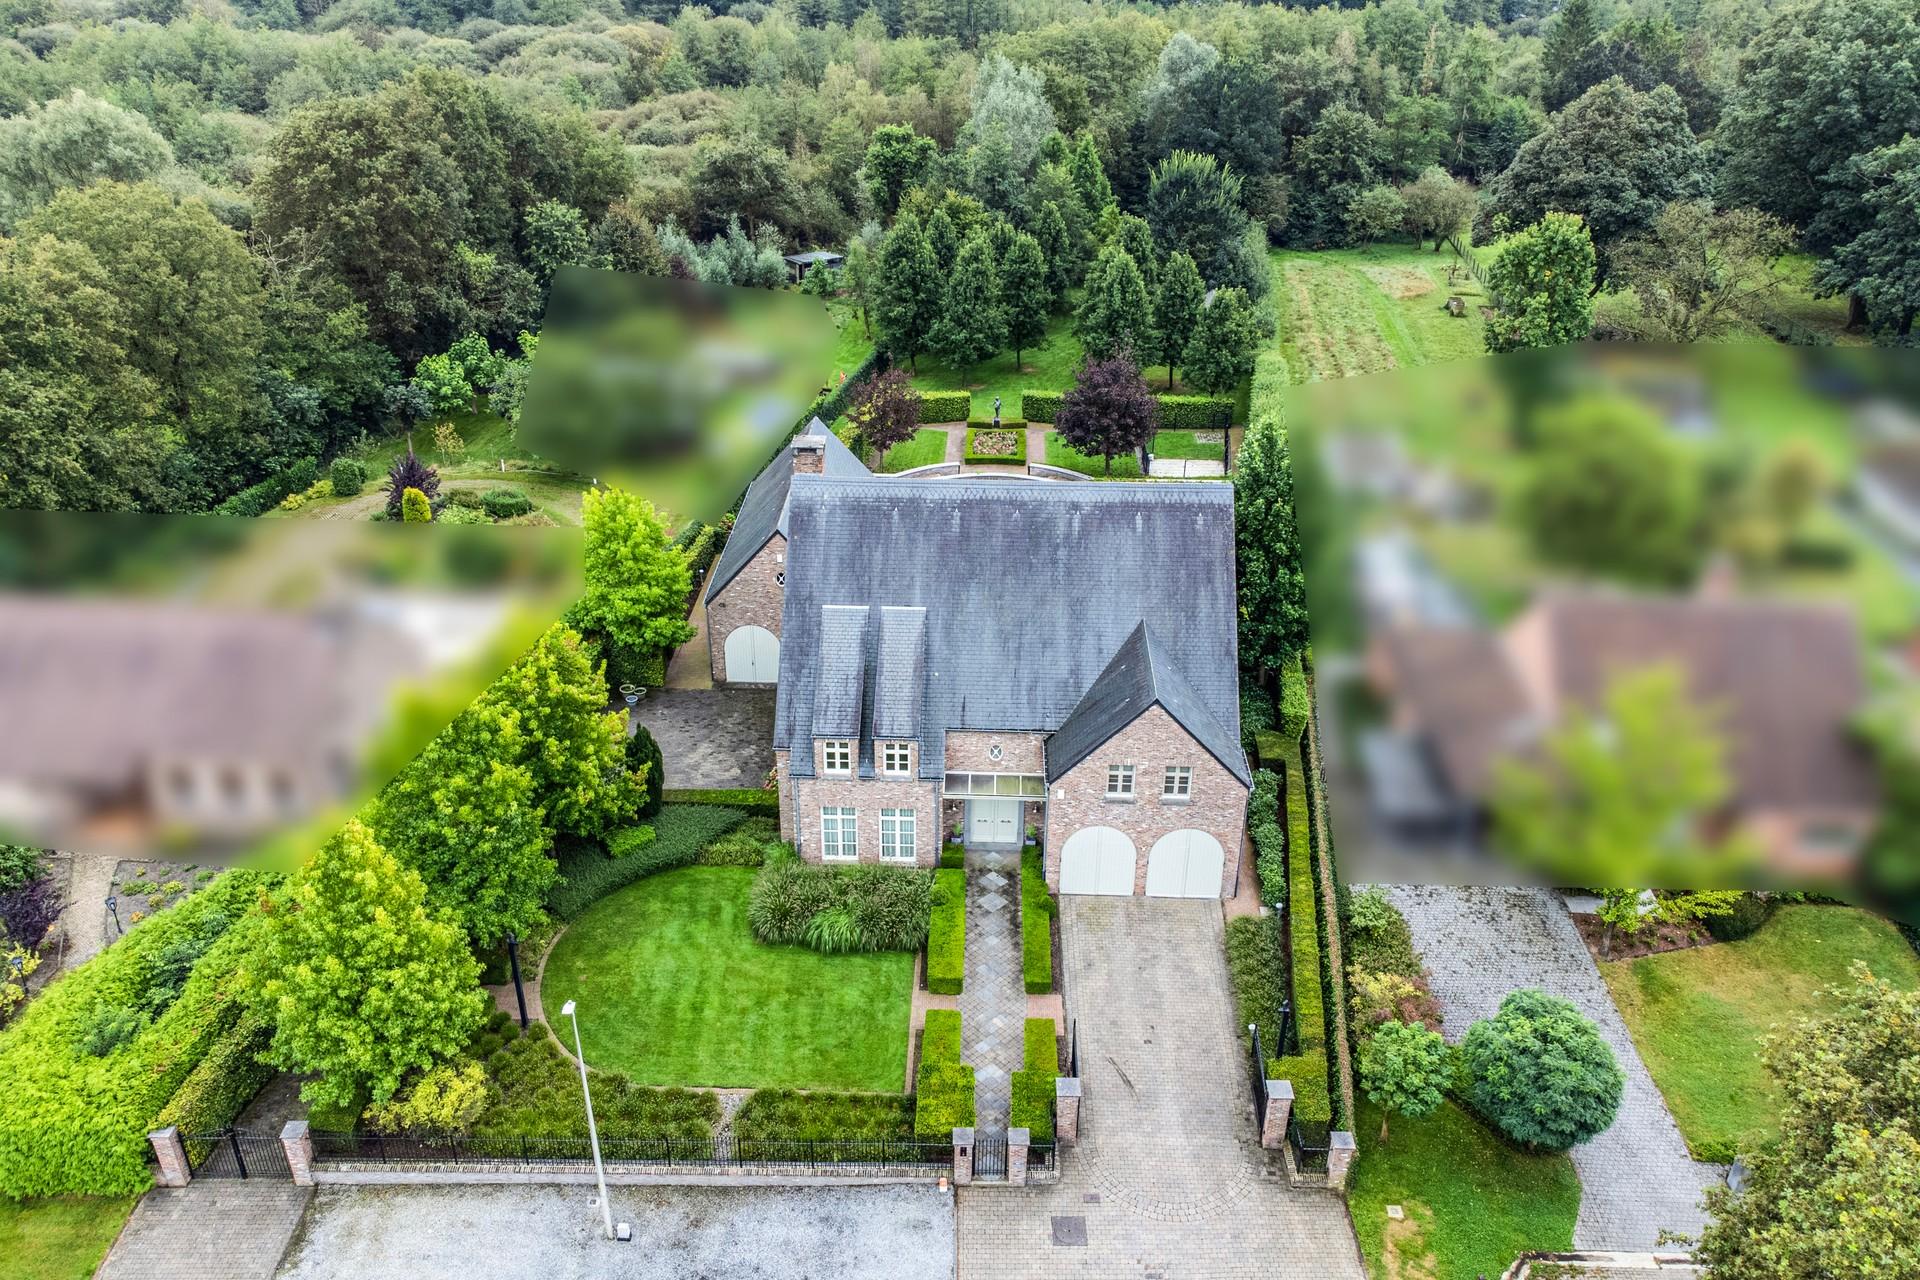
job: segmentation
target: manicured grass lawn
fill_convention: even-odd
[[[945,456],[948,434],[945,430],[937,428],[919,428],[912,438],[894,446],[889,450],[880,469],[885,473],[892,473],[941,462]]]
[[[610,895],[586,910],[559,940],[541,976],[541,998],[550,1024],[566,1027],[558,1011],[567,999],[577,1000],[585,1054],[590,1066],[618,1072],[643,1085],[774,1086],[898,1092],[904,1082],[914,958],[905,952],[830,956],[797,947],[766,946],[754,940],[747,925],[748,896],[755,872],[748,868],[691,867],[654,875]]]
[[[1219,440],[1201,441],[1195,431],[1169,430],[1158,432],[1149,448],[1156,457],[1221,461],[1223,457],[1223,446]]]
[[[16,1202],[0,1197],[0,1259],[5,1259],[5,1274],[13,1280],[85,1280],[93,1274],[131,1210],[135,1198],[57,1197]]]
[[[992,357],[962,370],[929,353],[921,353],[911,371],[913,384],[924,391],[971,389],[972,418],[991,420],[995,396],[1002,398],[1002,418],[1021,416],[1020,394],[1023,389],[1064,390],[1071,386],[1084,352],[1073,332],[1070,315],[1054,316],[1040,345],[1021,351],[1021,366],[1016,369],[1012,350],[1003,350]],[[1161,367],[1160,374],[1163,386],[1165,370]]]
[[[1137,457],[1131,454],[1115,455],[1109,472],[1102,457],[1085,455],[1074,449],[1050,429],[1046,435],[1045,464],[1072,470],[1097,478],[1124,479],[1141,479]]]
[[[1484,355],[1480,308],[1486,300],[1476,281],[1462,270],[1454,283],[1446,280],[1447,267],[1458,263],[1450,249],[1436,254],[1402,242],[1348,250],[1304,251],[1277,250],[1271,253],[1279,344],[1289,366],[1290,380],[1297,383],[1365,374]],[[1443,309],[1448,296],[1457,293],[1467,301],[1467,314],[1454,318]]]
[[[1891,924],[1867,912],[1841,906],[1783,906],[1760,931],[1745,940],[1601,964],[1601,971],[1652,1075],[1694,1154],[1724,1159],[1727,1148],[1774,1136],[1779,1095],[1758,1062],[1761,1044],[1768,1032],[1821,1011],[1817,991],[1845,982],[1852,961],[1864,960],[1875,975],[1906,989],[1920,988],[1920,960]]]
[[[1568,1155],[1530,1156],[1508,1146],[1450,1100],[1424,1120],[1393,1119],[1387,1145],[1378,1144],[1381,1110],[1361,1099],[1356,1134],[1363,1148],[1349,1185],[1348,1204],[1370,1275],[1450,1279],[1500,1275],[1522,1251],[1569,1249],[1581,1196],[1580,1184]],[[1389,1204],[1403,1205],[1407,1216],[1403,1222],[1389,1222],[1384,1209]],[[1399,1261],[1387,1261],[1390,1247]]]

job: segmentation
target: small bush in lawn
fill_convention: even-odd
[[[1510,992],[1494,1017],[1472,1025],[1461,1046],[1468,1102],[1514,1141],[1532,1150],[1562,1151],[1587,1140],[1609,1127],[1618,1113],[1625,1077],[1597,1028],[1568,1001],[1533,989]]]
[[[533,502],[523,491],[509,487],[499,487],[485,491],[481,496],[481,507],[488,516],[497,520],[507,520],[533,511]]]
[[[358,495],[364,488],[367,476],[365,465],[356,460],[347,458],[336,458],[328,469],[335,496],[344,498]]]
[[[1773,914],[1778,901],[1771,897],[1748,893],[1737,900],[1730,911],[1721,915],[1706,916],[1701,922],[1711,936],[1721,942],[1737,941],[1749,937],[1759,930]]]

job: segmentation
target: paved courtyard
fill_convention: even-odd
[[[981,1138],[1004,1138],[1008,1129],[1012,1072],[1024,1066],[1024,1021],[1027,1009],[1016,907],[1018,896],[1019,850],[970,848],[966,852],[966,946],[964,984],[957,1002],[962,1016],[963,1060],[976,1068],[976,1128]]]
[[[953,1207],[951,1194],[928,1185],[822,1189],[615,1187],[612,1201],[616,1219],[633,1224],[632,1243],[606,1241],[591,1185],[580,1186],[322,1187],[279,1275],[286,1280],[715,1280],[943,1280],[953,1274]]]
[[[1531,987],[1567,998],[1597,1025],[1627,1077],[1621,1108],[1612,1127],[1570,1153],[1584,1190],[1573,1241],[1576,1249],[1651,1250],[1663,1228],[1696,1235],[1706,1220],[1699,1203],[1704,1188],[1724,1180],[1724,1169],[1693,1160],[1564,904],[1550,890],[1429,886],[1391,886],[1388,894],[1409,921],[1416,947],[1432,972],[1434,991],[1444,1005],[1445,1038],[1458,1043],[1472,1022],[1491,1016],[1509,991]]]
[[[773,689],[731,688],[687,689],[670,688],[650,690],[636,708],[635,718],[651,732],[663,752],[667,767],[666,788],[685,789],[761,787],[771,767],[775,698]]]
[[[200,1179],[183,1189],[156,1188],[141,1198],[94,1280],[271,1280],[313,1192],[279,1179]]]
[[[962,1188],[958,1200],[959,1276],[967,1278],[1054,1277],[1228,1278],[1312,1277],[1316,1280],[1362,1280],[1364,1273],[1343,1203],[1333,1192],[1290,1188],[1256,1144],[1250,1093],[1223,960],[1221,906],[1211,901],[1067,896],[1061,899],[1065,997],[1078,1026],[1084,1093],[1081,1144],[1063,1155],[1063,1176],[1057,1185],[1022,1189]]]

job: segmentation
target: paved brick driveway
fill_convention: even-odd
[[[1576,1249],[1651,1250],[1662,1228],[1696,1235],[1706,1220],[1699,1204],[1704,1187],[1724,1180],[1723,1168],[1693,1161],[1578,931],[1557,895],[1539,889],[1394,886],[1388,893],[1409,921],[1416,947],[1432,972],[1434,989],[1444,1005],[1446,1039],[1457,1043],[1472,1022],[1493,1015],[1507,992],[1529,986],[1569,999],[1598,1026],[1627,1076],[1622,1104],[1612,1128],[1571,1152],[1584,1192],[1573,1239]]]
[[[275,1178],[247,1179],[201,1179],[182,1189],[156,1188],[143,1196],[96,1274],[96,1280],[271,1280],[314,1192]]]
[[[684,689],[651,689],[636,707],[636,719],[650,730],[661,748],[666,764],[666,787],[680,789],[761,787],[771,767],[776,694],[770,689],[736,688]]]
[[[1066,1155],[1062,1180],[1051,1188],[962,1188],[958,1202],[960,1277],[1144,1277],[1360,1280],[1364,1274],[1342,1201],[1327,1191],[1294,1190],[1270,1176],[1268,1162],[1254,1140],[1252,1106],[1224,965],[1218,902],[1069,896],[1061,900],[1067,1008],[1078,1019],[1084,1095],[1082,1143]],[[1083,1226],[1085,1244],[1055,1244],[1056,1218],[1065,1233]]]

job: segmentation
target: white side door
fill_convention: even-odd
[[[1130,839],[1123,833],[1111,827],[1088,827],[1072,833],[1062,848],[1061,893],[1119,896],[1132,896],[1134,883],[1135,851]]]
[[[773,684],[777,682],[779,662],[779,639],[768,630],[759,626],[749,625],[740,627],[728,633],[724,647],[726,676],[729,683]]]
[[[1161,837],[1150,850],[1146,886],[1147,896],[1170,897],[1217,898],[1221,892],[1225,853],[1219,842],[1208,833],[1194,829],[1181,829]]]

